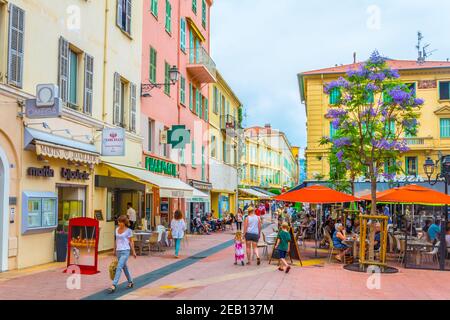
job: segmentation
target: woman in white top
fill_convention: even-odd
[[[175,258],[178,259],[179,251],[181,243],[181,241],[184,237],[184,234],[187,228],[186,224],[183,218],[183,216],[180,210],[177,210],[174,214],[174,218],[171,222],[171,227],[172,237],[175,241]]]
[[[127,289],[133,288],[134,284],[127,265],[127,262],[131,252],[135,259],[137,258],[134,246],[133,234],[132,230],[128,228],[129,224],[129,220],[127,216],[123,215],[119,217],[118,222],[119,227],[116,229],[115,234],[116,241],[115,242],[114,253],[117,257],[118,263],[113,284],[109,289],[109,293],[114,293],[116,290],[123,270],[128,281]]]
[[[260,265],[261,262],[258,250],[257,245],[259,241],[262,227],[262,225],[260,217],[256,216],[253,208],[249,206],[248,211],[248,215],[245,219],[244,224],[244,234],[246,242],[246,250],[248,262],[247,263],[249,266],[251,263],[251,259],[253,255],[253,251],[256,255],[257,259],[257,265]]]

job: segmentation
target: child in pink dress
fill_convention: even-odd
[[[237,231],[235,237],[235,265],[236,265],[240,262],[243,267],[244,265],[244,258],[245,258],[243,246],[243,238],[242,233],[241,231]]]

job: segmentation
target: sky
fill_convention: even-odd
[[[424,37],[423,44],[431,44],[429,50],[438,49],[428,60],[447,60],[450,56],[450,37],[447,32],[450,28],[450,0],[397,0],[393,1],[337,0],[306,1],[299,0],[215,0],[211,14],[211,54],[220,72],[244,105],[247,116],[244,120],[244,126],[271,124],[273,128],[280,129],[286,133],[291,144],[306,148],[306,120],[305,107],[301,104],[297,76],[301,72],[353,62],[353,53],[357,52],[357,61],[366,60],[376,48],[384,56],[395,59],[415,60],[418,56],[417,49],[417,32],[421,31]]]

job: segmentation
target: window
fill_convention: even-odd
[[[189,63],[191,63],[191,64],[195,62],[195,47],[194,36],[191,30],[189,30]]]
[[[155,124],[154,120],[150,119],[149,118],[148,127],[148,150],[149,152],[153,152],[154,136]]]
[[[338,130],[334,128],[332,123],[330,123],[330,138],[333,139],[336,135]]]
[[[394,174],[395,172],[394,168],[395,162],[395,160],[391,158],[386,160],[385,159],[384,168],[384,173],[387,174]]]
[[[123,31],[129,34],[131,34],[131,15],[132,9],[131,0],[117,0],[117,22],[116,22],[119,28]]]
[[[180,47],[181,49],[185,54],[186,50],[186,21],[183,17],[180,22]]]
[[[394,138],[396,134],[395,121],[396,120],[392,119],[388,121],[390,122],[386,122],[385,126],[386,134],[387,137]]]
[[[217,154],[216,149],[217,148],[216,144],[217,144],[216,138],[213,134],[211,137],[211,156],[212,158],[216,158]]]
[[[184,105],[185,105],[186,95],[186,80],[182,75],[180,78],[180,103]]]
[[[204,120],[207,121],[209,120],[209,100],[205,97],[203,98],[204,108]]]
[[[156,83],[156,79],[157,61],[157,51],[152,47],[150,47],[150,70],[149,79],[151,83]]]
[[[330,93],[329,99],[329,103],[332,104],[337,104],[339,101],[341,97],[341,93],[339,88],[334,88]]]
[[[450,138],[450,119],[440,119],[440,137],[443,138]]]
[[[196,109],[195,107],[195,112],[200,118],[201,116],[201,109],[200,111],[201,105],[201,93],[196,87],[195,90],[195,103]]]
[[[167,144],[162,144],[162,154],[161,154],[162,156],[167,158],[169,154],[169,145]],[[164,130],[165,131],[169,130],[169,128],[167,127],[165,127]],[[160,132],[160,137],[162,134],[162,129]]]
[[[192,164],[191,164],[194,169],[196,165],[195,158],[195,141],[193,140],[191,144],[191,160]]]
[[[206,28],[207,20],[207,7],[206,0],[202,0],[202,24],[203,28],[207,29]]]
[[[25,28],[24,26],[25,12],[17,6],[10,4],[9,11],[9,30],[8,53],[8,67],[7,76],[8,84],[21,88],[23,87],[23,75],[24,53],[24,34]]]
[[[192,10],[196,15],[197,13],[197,0],[192,0]]]
[[[406,171],[407,175],[412,176],[416,176],[417,174],[417,157],[407,157],[406,160]]]
[[[77,106],[78,102],[77,99],[77,95],[78,89],[77,91],[78,81],[78,54],[71,49],[69,49],[69,61],[68,94],[68,100],[69,104],[73,106]]]
[[[137,122],[137,86],[134,84],[129,82],[124,79],[118,73],[114,73],[114,86],[113,91],[114,95],[113,100],[113,124],[127,129],[132,132],[136,132]]]
[[[128,125],[129,131],[136,133],[137,131],[137,86],[134,84],[130,84],[130,106],[129,123]]]
[[[22,212],[24,217],[22,228],[22,234],[35,231],[41,229],[43,230],[56,228],[58,223],[57,218],[57,199],[56,194],[51,193],[29,192],[23,192],[23,199],[26,204],[26,207],[24,207]]]
[[[185,150],[187,149],[183,148],[181,149],[180,150],[180,163],[181,165],[185,165]]]
[[[151,0],[151,12],[157,19],[158,15],[158,0]]]
[[[165,78],[164,93],[170,96],[170,68],[171,68],[169,64],[166,61],[165,63]]]
[[[369,91],[367,94],[367,103],[369,104],[374,103],[374,93],[373,91]]]
[[[216,86],[214,86],[213,91],[213,112],[216,114],[220,113],[219,112],[219,97],[218,90]]]
[[[194,93],[194,89],[192,83],[190,83],[189,86],[189,107],[192,112],[193,112],[193,105]]]
[[[85,54],[85,62],[84,85],[84,106],[83,111],[88,114],[92,114],[93,98],[93,89],[94,67],[94,59],[91,55]]]
[[[442,100],[450,100],[450,81],[441,81],[443,82],[439,82],[439,99]]]
[[[205,152],[205,148],[206,147],[202,146],[202,168],[201,166],[202,172],[202,181],[205,181],[206,179],[206,165]]]
[[[165,24],[165,28],[168,33],[171,33],[171,22],[172,8],[169,0],[166,0],[166,13]]]

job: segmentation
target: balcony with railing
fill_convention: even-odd
[[[236,137],[237,135],[237,130],[236,132],[237,126],[237,122],[235,118],[233,116],[229,115],[222,115],[221,117],[220,126],[221,130],[222,130],[228,135],[232,137]]]
[[[215,63],[206,50],[202,47],[196,48],[189,48],[189,63],[187,66],[187,71],[194,79],[200,83],[215,83],[217,80],[217,71]]]
[[[409,137],[404,139],[407,145],[412,149],[426,149],[433,148],[433,141],[432,137]]]

